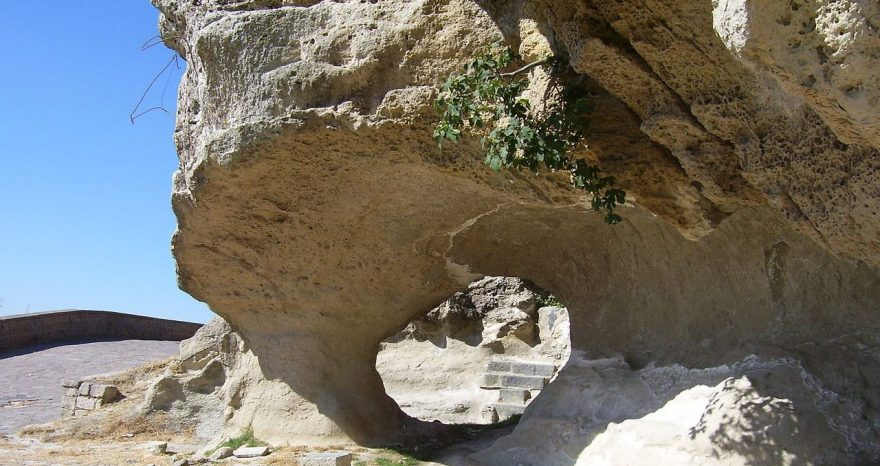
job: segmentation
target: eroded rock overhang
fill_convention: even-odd
[[[844,98],[825,89],[834,85],[834,72],[813,88],[786,78],[799,70],[770,66],[721,33],[733,22],[739,32],[754,26],[708,1],[546,1],[526,2],[416,1],[361,2],[158,1],[163,36],[189,63],[180,91],[176,141],[181,158],[172,198],[180,226],[173,243],[181,286],[230,322],[243,338],[245,356],[227,385],[230,407],[226,421],[230,431],[251,424],[261,437],[276,441],[324,441],[345,436],[365,443],[398,433],[410,422],[385,393],[374,367],[377,344],[482,274],[522,276],[555,293],[570,307],[573,348],[622,352],[635,364],[673,362],[696,366],[722,364],[752,354],[795,355],[835,390],[860,402],[868,429],[876,429],[876,384],[859,374],[875,372],[879,361],[863,348],[876,348],[878,289],[878,142],[862,116],[845,123],[817,103]],[[531,58],[552,49],[569,55],[575,69],[593,80],[598,108],[593,117],[589,151],[636,198],[622,225],[606,227],[567,186],[567,179],[491,172],[482,167],[476,143],[438,149],[431,139],[433,86],[483,46],[501,38]],[[855,53],[876,66],[876,29],[867,28]],[[865,99],[875,99],[877,80],[866,73]],[[868,24],[877,24],[877,11],[869,6],[859,12]]]

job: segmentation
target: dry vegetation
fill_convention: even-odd
[[[0,464],[59,465],[87,465],[104,464],[155,465],[171,464],[172,456],[152,454],[147,448],[148,442],[160,441],[186,443],[195,443],[193,426],[180,426],[179,420],[172,420],[165,412],[155,412],[144,415],[139,409],[149,384],[169,368],[174,368],[173,357],[116,373],[95,377],[89,380],[117,386],[124,397],[120,400],[88,415],[60,419],[50,423],[28,426],[21,430],[18,437],[0,437]],[[391,451],[339,445],[332,447],[313,449],[292,446],[272,449],[271,456],[248,461],[257,464],[294,466],[299,464],[297,458],[309,451],[348,450],[354,453],[354,463],[361,465],[404,465],[415,464],[403,455]]]

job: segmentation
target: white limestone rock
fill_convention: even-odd
[[[254,447],[240,447],[233,451],[233,455],[237,458],[255,458],[268,455],[269,453],[269,448],[266,446],[258,446]]]
[[[352,462],[352,453],[345,451],[331,451],[329,452],[318,452],[306,454],[299,459],[300,466],[351,466]]]

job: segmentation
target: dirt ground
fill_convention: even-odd
[[[165,370],[170,360],[169,354],[177,353],[177,342],[129,342],[98,342],[41,348],[34,351],[0,355],[0,374],[4,383],[0,387],[6,400],[35,400],[18,406],[8,402],[0,410],[0,417],[7,431],[0,431],[0,465],[54,466],[139,465],[171,465],[176,459],[193,457],[192,451],[214,446],[197,444],[191,426],[174,422],[161,413],[143,414],[139,409],[148,385]],[[116,385],[125,398],[87,415],[60,419],[61,380],[77,378]],[[405,466],[438,464],[417,460],[405,454],[389,450],[364,448],[356,445],[339,445],[328,449],[345,450],[353,453],[353,466]],[[298,465],[297,459],[310,450],[300,447],[273,448],[270,455],[261,458],[247,459],[229,458],[215,464]],[[150,448],[157,442],[167,442],[170,450],[191,452],[177,454],[159,453]],[[96,372],[107,373],[99,376],[86,376]],[[50,422],[30,424],[30,420]]]

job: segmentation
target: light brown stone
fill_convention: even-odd
[[[865,62],[862,101],[847,102],[845,59],[811,92],[805,84],[782,84],[786,76],[804,78],[816,63],[781,60],[785,52],[758,56],[733,46],[709,0],[478,2],[466,0],[361,2],[182,2],[158,0],[163,36],[189,63],[181,86],[176,135],[181,164],[174,178],[173,206],[180,225],[173,244],[181,287],[226,319],[241,339],[229,358],[189,356],[193,377],[163,386],[165,405],[173,406],[188,387],[214,401],[212,416],[228,436],[252,425],[257,438],[279,443],[387,443],[426,427],[405,416],[385,391],[374,364],[379,343],[482,275],[521,276],[556,294],[570,310],[572,350],[621,355],[633,366],[724,368],[753,354],[793,362],[805,372],[786,428],[771,435],[806,457],[875,458],[879,375],[876,304],[880,299],[878,156],[873,123],[863,120],[876,88],[871,30],[838,48]],[[431,139],[433,87],[483,46],[501,38],[539,54],[542,42],[530,34],[543,34],[590,82],[598,104],[582,156],[596,159],[636,199],[621,225],[607,227],[563,177],[487,171],[476,141],[438,149]],[[866,2],[844,1],[812,19],[839,18],[849,25],[877,24],[878,10]],[[772,404],[770,419],[787,409],[782,397],[712,380],[719,398],[730,392]],[[793,37],[787,29],[736,17],[725,22],[761,31],[754,46]],[[840,400],[841,411],[803,402],[813,383]],[[660,410],[642,378],[625,378],[628,387],[643,394],[641,408]],[[707,395],[696,377],[691,387],[678,387],[685,398]],[[532,405],[546,399],[563,396],[550,385]],[[722,404],[735,413],[747,408],[725,398]],[[713,457],[694,442],[695,459]],[[730,458],[757,457],[757,446]],[[615,411],[630,416],[650,414],[635,409]]]

